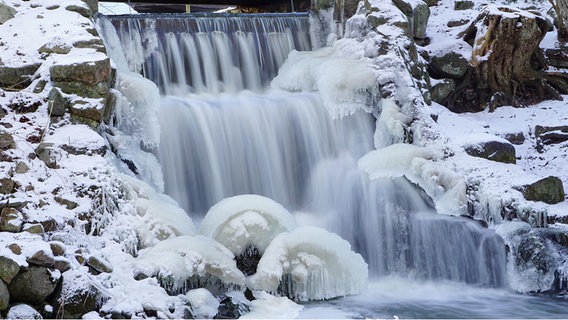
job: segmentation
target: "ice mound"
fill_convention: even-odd
[[[349,243],[335,234],[316,227],[300,227],[290,232],[285,232],[276,236],[267,248],[258,265],[257,273],[249,278],[249,285],[252,289],[284,294],[296,301],[320,300],[360,293],[364,287],[368,276],[368,266],[360,255],[352,251]]]
[[[236,267],[233,254],[219,243],[210,238],[203,236],[181,236],[162,241],[153,247],[141,251],[136,264],[137,272],[146,276],[156,276],[160,281],[163,287],[174,292],[195,287],[206,287],[210,285],[218,285],[218,280],[225,284],[243,285],[246,277]]]
[[[296,227],[296,223],[293,216],[281,205],[273,200],[259,195],[241,195],[232,197],[225,198],[211,208],[203,220],[200,227],[200,233],[216,240],[227,248],[236,255],[240,255],[243,251],[252,246],[256,248],[261,255],[265,249],[276,235],[282,232],[289,231]]]

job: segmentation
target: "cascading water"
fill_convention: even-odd
[[[162,130],[159,157],[164,175],[166,193],[174,197],[190,215],[198,220],[213,205],[225,197],[250,193],[270,197],[296,213],[297,219],[302,223],[319,225],[339,234],[365,257],[372,275],[383,276],[394,274],[425,279],[445,279],[491,287],[506,286],[504,243],[498,236],[471,220],[437,215],[415,186],[403,178],[370,180],[357,167],[357,160],[373,148],[374,121],[368,113],[359,112],[339,120],[332,119],[317,93],[292,93],[265,89],[290,50],[310,50],[306,15],[287,16],[265,15],[244,17],[226,16],[196,17],[183,15],[137,18],[116,16],[111,18],[126,53],[131,70],[140,72],[158,85],[162,94],[160,120]],[[128,57],[128,51],[135,47],[136,54]]]

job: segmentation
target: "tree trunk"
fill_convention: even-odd
[[[558,77],[552,82],[547,81],[546,64],[543,53],[539,46],[547,31],[546,21],[542,17],[526,12],[505,7],[500,7],[489,5],[461,35],[465,41],[471,44],[473,48],[469,71],[466,77],[449,98],[447,104],[451,107],[458,106],[466,111],[482,111],[488,104],[490,109],[503,105],[509,105],[518,106],[535,103],[548,99],[557,99],[561,98],[556,84],[565,81]]]
[[[557,36],[558,40],[564,42],[568,41],[568,0],[548,0],[552,4],[557,16]]]

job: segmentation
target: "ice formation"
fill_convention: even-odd
[[[367,265],[361,256],[351,250],[351,245],[337,235],[320,228],[307,226],[298,228],[290,232],[284,232],[275,237],[266,250],[259,263],[256,273],[248,279],[249,286],[254,289],[283,293],[296,301],[320,300],[359,293],[364,287],[367,280],[368,272]]]
[[[226,284],[244,285],[245,277],[237,268],[231,252],[213,239],[199,235],[197,236],[182,236],[169,239],[160,242],[153,247],[141,251],[135,267],[139,273],[149,276],[157,276],[164,287],[172,291],[177,291],[190,288],[194,286],[217,285],[216,278]]]
[[[210,209],[201,224],[200,229],[201,234],[211,237],[221,243],[236,255],[240,254],[251,245],[255,247],[262,254],[273,238],[279,233],[292,230],[296,227],[296,223],[293,217],[284,207],[273,200],[259,195],[241,195],[227,198],[218,203]]]

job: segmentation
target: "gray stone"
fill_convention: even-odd
[[[94,85],[103,81],[110,79],[112,71],[110,61],[107,57],[106,59],[92,61],[88,61],[64,65],[60,64],[54,65],[50,67],[50,75],[53,80],[57,82],[80,82],[85,84]]]
[[[17,188],[17,184],[14,180],[7,178],[3,178],[1,179],[0,180],[0,194],[11,194],[15,192]]]
[[[54,200],[63,206],[65,206],[68,210],[72,210],[78,207],[78,205],[76,202],[57,196],[53,198],[55,199]]]
[[[86,18],[91,18],[93,14],[92,10],[86,6],[70,5],[65,8],[66,10],[79,13],[81,15]]]
[[[468,68],[469,64],[468,60],[462,55],[454,52],[448,52],[444,54],[439,56],[434,55],[430,55],[430,59],[429,63],[430,71],[431,76],[435,78],[446,78],[461,79],[465,74]]]
[[[516,163],[516,154],[514,146],[512,144],[498,141],[487,141],[476,145],[466,146],[465,151],[470,155],[476,157],[484,158],[490,160],[505,163]]]
[[[461,19],[457,20],[449,20],[446,25],[449,27],[455,27],[462,26],[470,22],[470,19]]]
[[[439,0],[424,0],[425,3],[429,6],[434,6],[438,5]]]
[[[16,164],[15,172],[18,174],[24,174],[28,172],[29,170],[29,168],[27,164],[21,161]]]
[[[17,263],[13,260],[9,258],[4,256],[0,256],[0,279],[1,279],[3,283],[10,284],[12,280],[18,273],[20,269],[20,267],[18,263]]]
[[[40,159],[45,163],[48,168],[54,169],[58,168],[57,161],[59,157],[59,150],[55,149],[52,143],[41,142],[36,149],[35,153],[38,157]]]
[[[474,2],[469,0],[456,0],[458,1],[454,1],[454,10],[465,10],[472,9],[474,6]]]
[[[75,319],[80,318],[85,314],[99,308],[102,294],[96,287],[92,286],[87,274],[74,270],[69,270],[63,274],[61,292],[55,301],[58,305],[58,310],[61,310],[57,317],[68,319],[70,318]]]
[[[523,132],[521,131],[522,132],[509,133],[505,133],[502,137],[511,143],[515,145],[522,145],[525,141],[526,139]]]
[[[552,127],[537,125],[535,128],[535,135],[538,139],[540,143],[548,145],[549,144],[555,144],[564,142],[568,140],[568,125],[562,126],[556,126]]]
[[[85,101],[76,99],[72,102],[69,107],[69,111],[71,115],[90,120],[97,122],[97,123],[104,119],[106,102],[106,99],[102,99],[98,100],[98,103],[92,103]]]
[[[52,253],[56,256],[62,256],[65,254],[66,250],[66,245],[59,241],[51,241],[49,242]]]
[[[5,282],[0,281],[0,311],[6,310],[8,308],[10,299],[10,294],[8,290],[8,289],[4,283]]]
[[[110,86],[108,82],[104,81],[94,84],[87,84],[83,82],[75,81],[65,82],[59,81],[55,83],[57,87],[59,87],[62,92],[69,94],[73,94],[77,95],[81,97],[94,98],[105,98],[109,94]]]
[[[553,204],[558,203],[564,201],[565,197],[562,181],[558,178],[553,176],[549,176],[549,177],[539,180],[529,185],[524,186],[522,189],[523,196],[528,200],[533,201],[541,201],[549,204]]]
[[[38,50],[39,53],[50,54],[54,54],[52,53],[59,54],[66,54],[70,52],[71,51],[71,47],[65,44],[55,43],[50,43],[52,42],[44,44],[42,47],[41,46]]]
[[[70,269],[70,264],[71,264],[69,259],[62,257],[55,257],[54,260],[54,268],[62,272],[64,272]]]
[[[51,116],[59,117],[64,115],[69,108],[69,104],[68,100],[64,98],[60,90],[54,87],[50,92],[48,96],[48,111]]]
[[[14,17],[17,11],[13,8],[2,2],[0,2],[0,25],[4,24],[6,22]]]
[[[436,102],[440,104],[443,104],[444,100],[450,95],[455,88],[456,86],[455,81],[452,79],[443,79],[443,81],[438,82],[434,85],[432,87],[430,90],[431,96],[432,101]]]
[[[93,15],[94,14],[98,13],[98,0],[82,0],[88,7],[91,11]]]
[[[47,254],[44,250],[40,250],[30,257],[29,256],[26,260],[28,263],[40,266],[49,267],[53,267],[54,263],[54,259],[51,255]]]
[[[40,235],[45,233],[45,231],[42,224],[38,223],[34,223],[36,224],[25,224],[22,229],[23,232],[28,232],[34,234],[40,234]]]
[[[2,66],[0,62],[0,87],[10,89],[15,89],[19,90],[24,89],[32,83],[33,76],[38,69],[41,65],[41,63],[37,63],[15,67]]]
[[[30,306],[26,304],[19,304],[11,307],[7,314],[7,318],[10,319],[43,319],[43,318],[39,312]]]
[[[393,2],[407,17],[409,21],[412,21],[412,36],[418,39],[422,39],[426,38],[426,33],[428,21],[430,15],[430,11],[428,5],[423,1],[392,0]]]
[[[95,256],[91,256],[87,261],[87,265],[88,265],[93,268],[97,271],[101,273],[110,273],[114,270],[111,264],[103,258]]]
[[[5,150],[17,148],[13,137],[10,133],[4,132],[0,132],[0,150]]]
[[[60,275],[59,272],[53,272],[48,268],[41,266],[30,266],[22,271],[14,278],[9,286],[12,302],[21,302],[33,304],[38,304],[43,302],[49,295],[53,293],[60,279]]]

